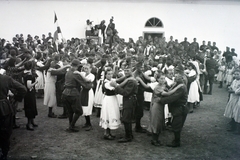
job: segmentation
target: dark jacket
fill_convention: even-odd
[[[160,102],[160,103],[164,104],[168,104],[169,108],[169,110],[172,114],[174,116],[178,116],[182,115],[186,106],[188,95],[187,89],[186,85],[184,85],[175,92],[170,96],[166,97],[161,97]]]
[[[5,75],[0,75],[0,117],[3,116],[5,116],[11,114],[13,111],[9,103],[8,98],[7,100],[9,90],[13,89],[15,90],[14,99],[18,101],[21,101],[24,97],[27,92],[27,90],[25,86],[18,82],[14,80],[10,77]]]
[[[75,71],[75,70],[71,68],[67,72],[65,76],[65,84],[64,86],[65,88],[63,92],[63,95],[70,96],[78,96],[80,95],[79,88],[82,86],[87,89],[93,88],[92,87],[92,83],[85,82],[81,76],[82,75],[72,73]]]

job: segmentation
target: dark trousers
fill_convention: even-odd
[[[209,81],[209,93],[212,93],[212,89],[214,80],[214,75],[208,75],[205,77],[204,88],[204,93],[207,93],[207,88],[208,90],[207,84]]]
[[[2,152],[3,156],[7,156],[10,146],[10,137],[12,133],[12,125],[13,115],[11,114],[0,118],[0,145]]]
[[[142,118],[144,114],[143,110],[144,106],[144,96],[143,94],[139,94],[138,96],[137,94],[137,103],[135,111],[136,123],[136,128],[141,128],[141,123],[140,125],[141,118]]]

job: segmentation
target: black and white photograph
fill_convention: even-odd
[[[240,160],[240,54],[240,0],[234,0],[0,0],[0,133],[0,160],[99,160],[161,160]]]

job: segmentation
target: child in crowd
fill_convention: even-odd
[[[232,63],[228,63],[227,69],[226,72],[226,76],[225,80],[226,78],[226,84],[228,88],[231,84],[233,80],[233,74],[234,68]]]
[[[229,88],[228,92],[230,93],[230,97],[228,103],[227,103],[225,111],[224,116],[228,118],[231,118],[231,122],[228,124],[230,124],[230,128],[226,129],[229,131],[234,131],[238,134],[240,134],[240,70],[235,70],[234,72],[234,76],[235,80],[234,80]]]
[[[223,86],[223,80],[225,75],[225,71],[226,67],[225,68],[225,63],[226,62],[222,61],[220,66],[218,68],[217,80],[219,83],[219,84],[218,88],[222,88]]]

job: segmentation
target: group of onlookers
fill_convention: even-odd
[[[193,113],[194,108],[199,107],[200,103],[203,99],[203,94],[213,94],[213,84],[216,78],[222,88],[224,81],[230,88],[230,94],[229,103],[226,109],[225,116],[233,118],[231,131],[236,129],[239,122],[238,99],[238,72],[236,69],[239,65],[234,62],[232,57],[237,55],[234,50],[227,49],[222,56],[215,42],[211,45],[210,41],[206,44],[199,45],[195,37],[192,43],[188,42],[186,37],[181,44],[171,36],[168,43],[164,37],[153,37],[149,36],[145,39],[140,36],[136,43],[130,37],[128,42],[121,38],[116,34],[106,41],[104,40],[102,44],[96,43],[90,39],[85,39],[73,38],[56,45],[53,40],[51,33],[49,33],[47,38],[43,33],[42,39],[35,35],[33,39],[30,33],[25,40],[22,34],[15,36],[11,42],[1,39],[0,44],[1,68],[1,72],[5,70],[7,75],[25,86],[27,90],[24,100],[24,109],[25,115],[28,119],[26,129],[33,131],[38,125],[33,121],[37,114],[36,97],[43,97],[43,105],[48,106],[48,118],[69,118],[69,123],[68,132],[76,132],[79,130],[74,126],[81,115],[85,117],[86,122],[83,128],[87,131],[92,130],[91,117],[94,108],[96,109],[97,115],[100,119],[99,125],[105,129],[104,139],[111,140],[115,139],[115,136],[111,134],[111,130],[119,128],[120,124],[124,123],[125,135],[119,142],[129,142],[133,140],[132,126],[132,122],[135,122],[135,131],[139,133],[148,133],[152,135],[152,139],[151,143],[156,146],[160,146],[159,135],[164,129],[171,127],[175,137],[172,143],[167,146],[173,147],[180,147],[180,134],[188,113]],[[18,108],[18,104],[14,97],[14,93],[9,93],[10,101],[15,112],[13,112],[13,128],[19,127],[16,123],[15,115]],[[141,122],[144,112],[144,108],[148,109],[150,113],[150,122],[147,130],[142,127]],[[53,113],[56,106],[63,107],[63,114],[58,116]]]

